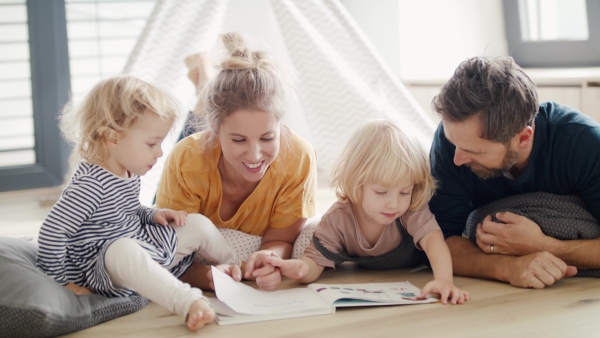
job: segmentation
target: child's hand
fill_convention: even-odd
[[[231,277],[236,281],[241,281],[242,277],[241,269],[240,267],[236,265],[225,264],[221,264],[214,267],[218,269]],[[214,290],[214,283],[212,273],[212,269],[209,269],[208,274],[207,272],[207,277],[210,283],[210,287]]]
[[[469,300],[470,296],[468,292],[461,290],[455,286],[452,282],[441,280],[434,280],[429,282],[422,288],[421,293],[418,297],[420,299],[426,298],[427,294],[431,293],[435,293],[440,295],[440,299],[443,304],[447,304],[449,299],[451,304],[462,304]]]
[[[65,287],[72,291],[74,294],[79,296],[80,295],[93,294],[90,289],[77,285],[73,283],[69,282]]]
[[[272,265],[265,262],[265,258],[273,256],[277,257],[276,254],[269,250],[261,250],[253,253],[249,258],[245,265],[244,272],[244,277],[247,279],[254,279],[260,289],[269,290],[274,290],[281,284],[281,274],[279,270]]]
[[[170,209],[160,209],[154,214],[153,221],[158,224],[165,226],[167,226],[171,220],[177,226],[183,226],[186,224],[187,212],[183,211],[177,211]]]
[[[308,265],[305,261],[298,259],[294,259],[284,260],[278,257],[273,256],[263,258],[265,262],[275,267],[279,268],[281,275],[290,279],[297,280],[307,275],[310,269]]]

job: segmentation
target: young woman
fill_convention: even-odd
[[[296,104],[293,84],[294,74],[268,53],[251,49],[246,38],[238,33],[229,33],[221,37],[227,54],[220,64],[220,69],[210,80],[210,60],[201,54],[195,59],[188,58],[187,63],[191,68],[190,77],[201,89],[196,113],[204,119],[203,131],[193,134],[177,143],[166,162],[157,195],[157,206],[206,215],[218,228],[231,229],[240,236],[261,236],[260,250],[251,256],[243,267],[244,277],[255,279],[259,287],[269,290],[281,280],[279,271],[262,263],[262,257],[274,254],[283,258],[290,258],[293,245],[307,218],[314,215],[314,202],[316,190],[316,154],[311,145],[280,121],[286,112],[294,109]],[[210,288],[209,266],[196,262],[181,279],[202,288]]]

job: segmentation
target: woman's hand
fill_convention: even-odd
[[[265,257],[278,257],[273,251],[267,250],[261,250],[252,254],[246,263],[244,269],[244,278],[249,279],[254,279],[260,289],[269,290],[273,290],[279,286],[282,277],[279,269],[270,264],[266,263]]]
[[[278,257],[273,256],[263,258],[265,262],[279,269],[282,276],[290,279],[297,280],[305,276],[309,273],[310,269],[309,265],[304,261],[300,259],[294,259],[284,260]]]
[[[241,269],[240,267],[236,265],[226,264],[222,264],[215,266],[215,268],[223,272],[231,277],[236,281],[241,281],[242,277]],[[207,273],[207,277],[209,281],[210,285],[210,288],[214,290],[215,289],[214,284],[212,272],[212,269],[209,269]]]

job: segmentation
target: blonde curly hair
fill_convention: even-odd
[[[158,88],[134,76],[128,75],[119,75],[104,80],[95,85],[82,102],[75,107],[72,100],[65,106],[60,117],[60,128],[66,140],[74,145],[71,164],[77,163],[81,158],[94,163],[102,163],[108,157],[108,150],[105,142],[112,132],[122,132],[127,130],[139,116],[145,113],[155,113],[164,120],[173,123],[177,117],[180,110],[179,105],[175,98]]]
[[[414,136],[403,130],[398,121],[390,119],[381,119],[371,121],[361,126],[354,132],[339,158],[334,165],[332,176],[332,185],[339,200],[348,200],[355,204],[361,204],[361,188],[366,184],[377,184],[388,187],[396,186],[410,179],[414,184],[409,211],[415,211],[425,205],[431,198],[435,190],[435,182],[430,173],[430,167],[428,157],[425,151]]]

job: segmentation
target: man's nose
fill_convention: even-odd
[[[454,158],[454,164],[457,166],[461,166],[471,161],[467,154],[463,151],[457,148],[456,147]]]

